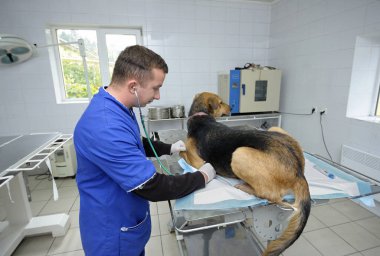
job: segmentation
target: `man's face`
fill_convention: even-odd
[[[145,83],[145,86],[141,86],[141,85],[137,87],[137,92],[139,99],[141,107],[145,107],[146,105],[150,103],[154,100],[159,100],[160,98],[160,91],[159,91],[163,84],[165,78],[165,74],[163,70],[157,69],[153,69],[152,71],[153,79],[150,80]]]

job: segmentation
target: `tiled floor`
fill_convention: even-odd
[[[326,204],[313,207],[308,223],[302,235],[288,250],[283,253],[284,256],[295,256],[300,255],[315,256],[319,255],[334,256],[346,255],[357,256],[374,256],[380,255],[380,218],[372,212],[365,209],[350,200],[341,199],[331,201]],[[71,227],[65,236],[54,238],[50,235],[25,238],[13,254],[13,256],[38,256],[47,255],[70,256],[79,256],[84,255],[81,244],[78,221],[79,205],[79,198],[75,180],[70,178],[56,180],[59,191],[59,201],[52,201],[52,182],[47,180],[36,180],[34,176],[30,176],[29,183],[32,193],[32,199],[31,206],[34,216],[65,212],[71,215]],[[176,240],[175,235],[169,232],[167,225],[170,219],[170,214],[167,201],[157,203],[151,203],[152,227],[152,236],[146,248],[146,256],[175,256],[180,255]]]
[[[29,185],[32,197],[31,208],[34,216],[46,215],[56,213],[68,213],[71,218],[71,224],[69,230],[65,236],[54,238],[50,235],[47,235],[25,238],[12,255],[15,256],[41,256],[45,255],[68,256],[80,256],[84,255],[81,243],[79,227],[79,195],[75,180],[70,178],[56,179],[59,195],[59,200],[53,201],[52,185],[52,181],[46,180],[35,180],[36,176],[29,176]],[[167,224],[170,219],[170,213],[167,201],[166,202],[151,203],[152,227],[151,238],[146,247],[146,256],[176,256],[180,254],[174,234],[170,234]]]

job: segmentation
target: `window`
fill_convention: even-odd
[[[88,101],[89,97],[97,92],[99,87],[105,85],[109,84],[115,62],[120,52],[128,46],[141,44],[141,29],[126,29],[104,28],[82,27],[53,27],[47,30],[48,40],[52,47],[49,47],[50,57],[57,102],[59,103],[80,102]],[[77,40],[82,39],[84,43],[83,49]],[[85,53],[85,59],[81,54],[82,49]],[[88,79],[88,85],[86,78],[86,72]]]
[[[347,117],[373,122],[380,123],[380,34],[376,33],[372,34],[357,36],[355,47],[352,71],[350,88],[348,101],[347,112]]]

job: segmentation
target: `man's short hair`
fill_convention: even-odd
[[[155,68],[158,69],[163,70],[165,74],[168,73],[168,67],[166,63],[162,57],[156,53],[149,49],[143,46],[138,45],[134,45],[126,48],[120,53],[116,61],[113,72],[111,80],[111,84],[119,84],[123,82],[128,79],[136,79],[144,87],[145,82],[153,79],[151,70]]]

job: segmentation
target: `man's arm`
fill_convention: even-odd
[[[142,197],[150,201],[156,202],[157,201],[162,201],[176,199],[183,197],[197,190],[205,187],[205,178],[201,172],[195,172],[193,173],[187,173],[183,175],[172,176],[156,173],[154,177],[146,183],[140,188],[133,190],[133,192]]]
[[[172,144],[168,144],[160,141],[155,141],[151,140],[152,143],[155,149],[158,156],[165,155],[170,155],[171,153],[171,148]],[[154,154],[152,149],[149,144],[148,139],[144,137],[142,137],[143,146],[147,157],[154,157]]]
[[[197,171],[192,173],[188,173],[181,175],[175,176],[156,173],[153,177],[143,185],[136,189],[132,191],[142,197],[150,201],[160,201],[176,199],[183,197],[193,192],[198,189],[204,188],[207,183],[211,181],[215,177],[216,173],[214,169],[210,163],[206,163]]]

